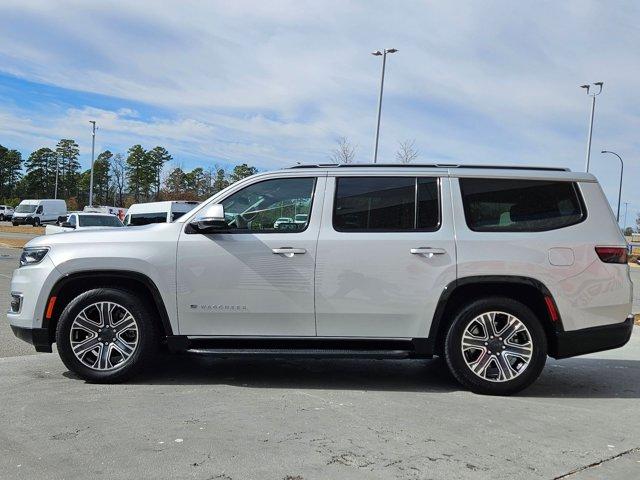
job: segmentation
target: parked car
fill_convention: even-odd
[[[28,224],[34,226],[39,226],[42,224],[56,222],[59,216],[68,214],[65,200],[51,199],[25,199],[17,206],[12,217],[12,224],[15,226],[22,224]]]
[[[6,205],[0,205],[0,221],[10,220],[12,217],[14,213],[14,209],[10,206]]]
[[[286,224],[290,224],[294,223],[293,219],[289,217],[280,217],[274,222],[273,227],[275,229],[279,229],[282,225]]]
[[[593,175],[556,168],[358,165],[298,167],[255,175],[233,184],[176,221],[139,228],[107,230],[36,238],[27,243],[11,282],[11,305],[8,317],[15,335],[50,353],[53,341],[67,369],[92,382],[119,382],[131,377],[148,363],[162,342],[172,351],[192,351],[216,355],[286,355],[415,358],[442,356],[457,381],[474,392],[509,395],[526,387],[540,375],[548,355],[557,359],[620,347],[629,340],[634,324],[630,315],[632,294],[626,245],[603,191]],[[271,219],[307,208],[308,219],[294,230],[280,231]]]
[[[111,214],[78,212],[74,212],[66,216],[61,217],[56,225],[47,225],[45,228],[45,234],[49,235],[52,234],[83,230],[92,230],[110,228],[123,228],[124,225],[117,216]]]
[[[83,208],[83,212],[92,213],[102,213],[114,215],[118,217],[122,221],[124,221],[127,212],[126,208],[119,207],[105,206],[100,206],[94,205],[92,206],[86,206]]]
[[[161,202],[154,202],[134,204],[130,206],[125,217],[124,224],[127,226],[138,226],[156,223],[172,222],[191,210],[199,204],[199,202],[191,201],[165,201]]]
[[[306,224],[308,220],[308,214],[297,214],[294,219],[294,223],[299,224]]]

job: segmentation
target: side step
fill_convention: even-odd
[[[397,339],[309,337],[226,337],[216,336],[204,337],[166,336],[167,346],[171,352],[186,352],[224,357],[294,357],[321,358],[371,358],[375,359],[390,358],[431,358],[434,353],[427,338],[403,338]]]
[[[275,349],[234,349],[212,348],[196,348],[185,350],[188,353],[212,355],[227,358],[266,358],[264,357],[279,358],[291,357],[300,358],[356,358],[379,359],[401,359],[410,358],[413,352],[406,350],[370,350],[324,349],[289,349],[285,348]]]

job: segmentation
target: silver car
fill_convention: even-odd
[[[547,357],[562,358],[623,346],[630,337],[634,323],[630,317],[632,294],[626,245],[603,191],[593,175],[559,168],[415,165],[316,165],[258,174],[233,184],[176,221],[137,228],[90,231],[36,238],[27,244],[12,280],[9,319],[16,336],[33,343],[38,351],[51,351],[53,341],[66,367],[92,382],[119,382],[131,377],[148,363],[162,343],[172,351],[188,350],[214,355],[412,358],[443,357],[457,381],[479,394],[511,394],[528,386],[540,375]],[[296,219],[287,230],[277,221],[283,218]]]

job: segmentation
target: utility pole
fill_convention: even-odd
[[[377,155],[378,151],[379,137],[381,117],[381,112],[383,92],[385,72],[386,60],[386,55],[389,53],[396,53],[398,50],[394,48],[384,49],[383,52],[379,51],[372,52],[372,55],[377,56],[383,56],[382,69],[379,97],[378,105],[377,124],[376,130],[374,152],[373,163],[377,163]]]
[[[96,122],[92,120],[88,122],[92,124],[92,143],[91,164],[90,179],[89,202],[89,207],[93,206],[92,202],[93,198],[93,189],[94,167],[95,140]]]
[[[623,229],[626,229],[627,225],[627,209],[629,202],[624,202],[625,208],[624,218],[624,222]]]
[[[589,173],[589,168],[591,147],[593,127],[596,97],[602,92],[603,82],[595,82],[593,86],[599,87],[597,93],[589,93],[591,85],[585,84],[580,87],[585,89],[588,96],[592,97],[591,107],[589,128],[588,133],[587,145],[586,162],[585,171]]]
[[[57,153],[56,154],[56,167],[55,184],[54,195],[54,199],[57,199],[58,183],[58,179],[59,173],[58,175],[59,169],[59,157]]]
[[[619,188],[617,208],[617,213],[616,217],[618,224],[620,219],[620,210],[621,194],[623,181],[624,165],[623,161],[620,155],[612,151],[602,150],[601,153],[606,155],[606,153],[615,155],[619,159],[621,166],[619,184]]]

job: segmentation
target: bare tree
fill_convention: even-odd
[[[355,146],[349,141],[347,137],[339,137],[337,141],[337,148],[332,150],[330,156],[331,160],[337,163],[343,163],[347,164],[353,162],[355,158]]]
[[[401,163],[406,164],[410,163],[418,157],[419,153],[415,147],[415,140],[406,140],[399,143],[399,148],[396,154],[396,159]]]
[[[113,158],[111,166],[112,172],[113,187],[118,196],[117,202],[120,207],[124,206],[124,196],[126,184],[126,162],[123,155],[117,152]]]

